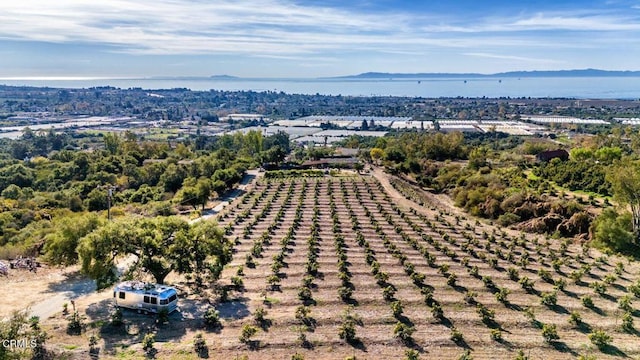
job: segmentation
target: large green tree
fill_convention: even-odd
[[[608,173],[606,177],[611,184],[615,199],[622,204],[629,205],[631,210],[634,239],[636,244],[640,244],[640,163],[629,158],[624,158],[615,164]]]
[[[114,267],[116,259],[131,256],[135,259],[131,267],[148,273],[153,276],[157,283],[163,283],[167,275],[173,271],[180,273],[196,272],[209,268],[212,279],[216,279],[219,274],[218,269],[230,260],[231,248],[227,241],[214,223],[202,222],[191,225],[184,220],[177,217],[160,217],[151,219],[128,219],[112,222],[88,235],[81,240],[78,250],[81,260],[83,272],[96,279],[99,289],[108,286],[116,277]]]
[[[631,216],[628,211],[624,211],[620,214],[611,208],[607,208],[595,220],[592,224],[590,230],[593,242],[596,247],[604,247],[615,251],[628,253],[635,251],[634,236],[631,230]]]
[[[81,213],[68,216],[59,217],[53,219],[52,224],[53,231],[45,236],[45,253],[47,257],[53,264],[70,265],[77,263],[78,257],[77,249],[80,239],[93,231],[102,225],[104,221],[97,213]]]

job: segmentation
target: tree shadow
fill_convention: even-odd
[[[246,303],[248,302],[248,298],[239,298],[230,301],[217,304],[216,308],[219,312],[221,318],[230,319],[241,319],[246,317],[250,315],[250,312]]]
[[[355,306],[359,306],[359,301],[353,298],[354,297],[348,297],[350,298],[342,299],[346,304]]]
[[[614,345],[609,344],[601,348],[600,347],[600,351],[604,353],[609,355],[623,357],[627,358],[628,356],[627,354],[620,349]]]
[[[209,350],[208,346],[204,345],[206,346],[199,348],[196,352],[196,356],[197,354],[198,358],[208,359],[209,357]]]
[[[244,344],[246,344],[248,349],[252,351],[258,351],[260,348],[260,340],[249,340]]]
[[[465,349],[472,350],[472,347],[468,344],[464,338],[459,338],[461,339],[452,340],[456,345],[460,347]]]
[[[151,348],[145,352],[145,357],[151,359],[155,359],[158,353],[158,350],[154,348]]]
[[[442,315],[441,317],[436,318],[437,322],[438,323],[450,329],[453,328],[453,324],[450,319],[449,320],[446,316]]]
[[[582,321],[574,328],[583,333],[587,334],[592,332],[592,328],[589,324]]]
[[[402,314],[399,315],[395,317],[398,321],[399,321],[409,326],[414,326],[414,324],[409,318]]]
[[[571,354],[574,358],[580,355],[574,350],[568,347],[563,341],[556,340],[550,343],[553,348],[557,351],[570,354]]]
[[[566,289],[562,290],[562,292],[566,295],[573,298],[578,298],[578,294],[572,291],[570,291]]]
[[[424,348],[420,345],[411,337],[410,337],[406,339],[401,339],[402,344],[409,348],[417,351],[421,353],[424,352]]]
[[[94,280],[90,279],[83,275],[78,270],[64,275],[64,279],[56,282],[48,284],[48,292],[54,292],[56,293],[65,292],[69,293],[69,298],[73,299],[81,296],[90,294],[96,291],[96,284]],[[109,292],[105,290],[105,294]]]
[[[265,332],[268,332],[270,327],[273,325],[273,321],[271,319],[267,319],[265,318],[258,322],[258,326]]]
[[[507,349],[512,350],[514,347],[513,343],[512,343],[507,340],[503,338],[500,339],[495,341],[500,344],[507,348]]]
[[[508,302],[504,305],[511,310],[520,311],[524,310],[523,309],[520,305],[514,304],[510,302]]]
[[[303,305],[308,306],[313,306],[317,305],[317,301],[315,299],[311,298],[306,298],[302,300]]]
[[[465,293],[469,290],[464,286],[463,286],[457,284],[452,286],[452,288],[456,291],[461,293]]]
[[[591,306],[587,308],[591,310],[594,312],[599,315],[604,316],[605,314],[603,310],[602,309],[595,305]]]
[[[562,314],[569,314],[569,312],[564,306],[555,304],[557,305],[555,305],[549,306],[549,310],[550,309],[557,313]]]
[[[357,338],[347,342],[348,344],[354,348],[362,351],[365,352],[367,351],[366,345],[363,343],[361,339]]]
[[[627,288],[625,286],[615,283],[614,284],[610,285],[614,288],[621,291],[626,292],[627,290]]]

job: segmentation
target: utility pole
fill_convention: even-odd
[[[116,187],[112,185],[105,185],[105,186],[107,190],[107,213],[108,221],[111,221],[111,214],[110,210],[112,202],[113,191],[116,190]]]

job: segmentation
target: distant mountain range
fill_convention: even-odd
[[[355,75],[338,76],[334,77],[306,78],[273,78],[251,77],[240,77],[223,74],[219,75],[203,76],[155,76],[147,78],[154,80],[210,80],[229,81],[240,80],[263,81],[281,80],[284,81],[291,80],[302,81],[325,80],[392,80],[449,79],[498,78],[532,78],[536,77],[540,78],[557,77],[640,77],[640,71],[616,71],[593,69],[577,69],[575,70],[530,71],[519,71],[503,72],[491,74],[471,73],[400,73],[368,72]]]
[[[531,77],[640,77],[640,71],[614,71],[594,69],[581,69],[579,70],[566,70],[544,71],[520,71],[504,72],[491,74],[469,73],[393,73],[371,72],[362,73],[357,75],[351,75],[336,77],[332,77],[327,79],[417,79],[423,78],[427,79],[440,78],[476,78],[489,77],[494,78],[499,77],[508,78]]]

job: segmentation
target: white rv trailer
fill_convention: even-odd
[[[177,309],[178,298],[176,289],[172,287],[164,285],[154,284],[137,281],[124,281],[115,286],[113,294],[116,307],[126,308],[136,310],[140,313],[156,313],[165,308],[170,313]]]

